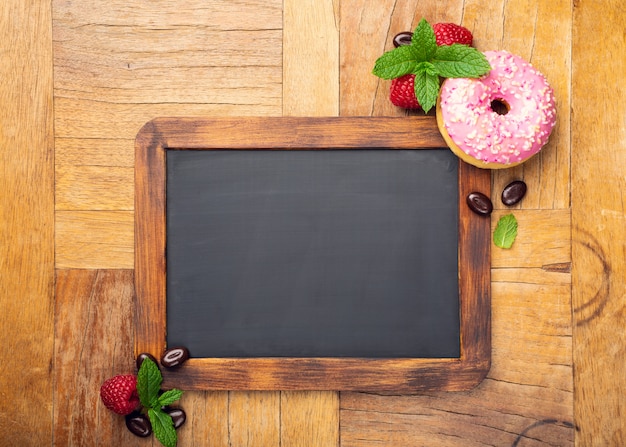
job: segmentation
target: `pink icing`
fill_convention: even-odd
[[[488,74],[478,79],[458,78],[447,79],[441,88],[440,107],[445,128],[453,142],[465,153],[484,162],[505,164],[518,163],[537,153],[547,142],[556,121],[556,111],[553,91],[542,74],[522,58],[505,51],[489,51],[484,53],[492,68]],[[509,105],[509,112],[501,116],[492,110],[491,104],[495,99]]]

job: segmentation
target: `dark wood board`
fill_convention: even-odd
[[[168,236],[168,180],[167,176],[168,154],[179,161],[181,153],[195,156],[237,154],[236,159],[245,159],[252,155],[262,162],[264,156],[280,156],[276,160],[300,158],[282,150],[296,150],[298,154],[347,155],[341,162],[374,158],[371,163],[377,165],[386,157],[400,165],[406,162],[397,155],[413,154],[425,149],[441,158],[440,153],[449,156],[432,117],[397,118],[345,117],[318,118],[158,118],[145,125],[136,139],[136,249],[136,322],[135,353],[150,352],[158,358],[167,346],[168,304],[167,248]],[[465,204],[465,198],[471,191],[490,192],[490,174],[452,158],[458,170],[458,191],[453,208],[459,222],[452,222],[454,231],[458,231],[458,266],[443,282],[458,282],[458,295],[453,302],[458,308],[454,336],[458,338],[458,349],[444,349],[441,356],[421,348],[413,357],[410,351],[394,350],[397,340],[378,351],[351,351],[316,349],[299,356],[297,346],[290,351],[259,351],[250,355],[228,354],[228,350],[214,355],[194,357],[177,370],[164,371],[165,384],[187,389],[316,389],[406,392],[437,389],[444,390],[461,390],[473,387],[486,375],[490,361],[490,221],[471,212]],[[186,194],[194,189],[193,180],[175,197],[175,187],[170,186],[175,202],[170,202],[169,209],[187,200]],[[171,247],[173,266],[182,265],[189,270],[195,262],[185,264],[184,256],[175,257],[177,245]],[[431,249],[429,256],[437,262],[436,250]],[[367,345],[374,345],[374,337],[363,341]],[[186,214],[197,205],[189,202]],[[398,319],[402,315],[390,313],[390,318]],[[404,210],[410,201],[398,205]],[[176,223],[175,213],[169,216]],[[337,311],[331,306],[327,312]],[[410,193],[419,195],[419,189]],[[181,226],[184,233],[189,227]]]

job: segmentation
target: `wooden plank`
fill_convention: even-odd
[[[54,20],[67,20],[83,26],[87,25],[96,26],[100,23],[112,27],[127,27],[137,35],[146,30],[197,31],[193,28],[220,31],[226,33],[243,30],[266,29],[281,29],[281,20],[282,2],[275,0],[214,0],[209,3],[198,0],[162,0],[155,4],[132,4],[118,0],[109,1],[101,0],[93,0],[88,8],[77,7],[72,0],[54,0]],[[197,42],[198,45],[211,45],[205,42]],[[171,52],[170,47],[164,52]],[[146,45],[150,44],[148,39]]]
[[[376,1],[364,0],[342,0],[340,10],[340,86],[340,116],[401,116],[405,114],[390,103],[388,97],[390,82],[380,80],[370,73],[376,60],[384,51],[393,48],[392,41],[394,35],[402,31],[412,30],[411,25],[417,1],[397,2],[390,0]],[[392,13],[397,6],[399,9],[396,14]]]
[[[339,32],[333,0],[303,0],[298,1],[285,1],[283,15],[284,19],[283,56],[283,116],[334,116],[338,114],[339,80]]]
[[[128,211],[133,209],[133,189],[132,185],[133,167],[93,166],[77,165],[64,166],[57,164],[55,177],[56,199],[55,209],[64,211],[73,210],[95,211],[102,210]]]
[[[178,430],[178,446],[181,447],[201,444],[213,447],[231,447],[230,438],[229,415],[229,392],[195,392],[185,391],[178,405],[185,411],[187,419],[183,428]]]
[[[132,374],[136,372],[132,351],[133,287],[133,272],[129,270],[58,270],[56,288],[55,331],[54,444],[72,446],[93,445],[134,445],[136,438],[125,427],[124,418],[106,409],[100,400],[98,390],[105,380],[117,374]],[[80,411],[75,410],[80,405]]]
[[[134,165],[134,151],[128,151],[127,146],[134,143],[134,138],[130,139],[93,139],[65,138],[55,137],[55,165],[57,169],[65,167],[92,166],[99,167],[132,168]]]
[[[3,404],[0,413],[0,430],[5,445],[34,446],[50,444],[52,439],[53,326],[54,249],[53,203],[54,173],[53,158],[52,61],[51,6],[49,2],[8,0],[0,4],[0,50],[3,62],[0,66],[0,96],[2,103],[0,110],[0,189],[2,197],[0,202],[0,313],[2,317],[0,382]]]
[[[280,419],[280,392],[259,392],[251,391],[249,392],[229,392],[229,415],[228,424],[230,445],[245,447],[268,446],[281,446]]]
[[[92,132],[97,127],[111,138],[133,138],[140,126],[156,115],[221,114],[229,110],[248,109],[250,113],[274,106],[280,114],[281,107],[282,53],[282,0],[258,1],[253,0],[204,2],[200,0],[165,1],[158,4],[131,5],[121,0],[91,2],[88,9],[68,0],[54,0],[55,97],[58,101],[57,136],[93,137]],[[130,118],[137,124],[129,129],[110,125],[114,121],[123,122]],[[128,109],[137,109],[127,118]]]
[[[573,89],[572,128],[572,211],[573,293],[575,382],[575,412],[578,431],[576,444],[582,446],[626,445],[626,420],[623,416],[626,398],[622,390],[626,388],[626,376],[623,366],[626,359],[626,336],[624,330],[626,323],[626,254],[623,237],[626,220],[626,211],[623,192],[626,187],[626,126],[624,119],[623,106],[626,96],[624,89],[614,87],[616,75],[626,69],[624,31],[626,24],[626,12],[621,1],[600,2],[574,1]],[[605,36],[602,47],[595,47],[589,33]],[[596,60],[607,60],[611,63],[595,64]],[[591,63],[596,68],[591,74],[588,69]]]
[[[264,99],[252,98],[250,104],[190,104],[186,103],[158,104],[129,104],[109,103],[105,107],[99,105],[97,101],[82,99],[70,99],[62,97],[55,97],[55,135],[59,138],[100,139],[114,139],[121,138],[127,141],[125,148],[132,153],[134,138],[144,124],[154,118],[160,116],[280,116],[282,108],[280,98],[274,97]]]
[[[339,447],[339,429],[340,425],[339,414],[339,396],[337,392],[283,391],[281,395],[281,447]]]
[[[133,210],[133,177],[134,155],[127,150],[128,145],[132,144],[131,140],[117,139],[99,139],[57,138],[55,144],[55,193],[56,197],[55,210],[60,211]]]
[[[174,103],[209,104],[213,103],[250,104],[250,100],[257,101],[269,93],[276,99],[280,99],[281,76],[282,2],[277,0],[262,1],[255,0],[205,2],[200,0],[164,1],[157,4],[131,5],[121,0],[91,2],[89,9],[68,0],[54,0],[55,93],[57,97],[96,101],[96,107],[104,112],[110,103]]]
[[[526,268],[508,267],[494,270],[492,275],[493,283],[493,349],[494,361],[488,377],[510,383],[543,388],[543,399],[564,405],[557,418],[572,422],[571,408],[566,407],[573,402],[572,363],[572,329],[569,297],[571,285],[571,273],[537,268]],[[516,396],[511,394],[511,400],[515,400]]]
[[[56,211],[56,236],[55,241],[56,263],[57,268],[89,268],[93,269],[102,268],[133,268],[134,241],[133,236],[133,211]]]
[[[571,411],[571,401],[566,399],[564,404],[546,400],[542,395],[542,388],[508,383],[498,380],[486,379],[478,389],[471,392],[451,395],[440,393],[422,395],[417,397],[363,395],[341,393],[341,447],[388,446],[410,447],[415,446],[469,447],[500,446],[536,446],[549,445],[566,446],[573,445],[574,431],[571,421],[559,416]],[[504,402],[511,394],[515,395],[514,404]]]

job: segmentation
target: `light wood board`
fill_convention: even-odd
[[[0,368],[0,431],[4,445],[43,445],[50,443],[52,431],[53,388],[54,246],[54,158],[52,108],[53,89],[52,80],[51,3],[17,0],[7,0],[0,4],[0,146],[0,313],[1,317]]]

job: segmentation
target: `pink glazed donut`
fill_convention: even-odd
[[[547,142],[556,122],[556,111],[553,91],[543,75],[522,58],[505,51],[489,51],[484,53],[492,68],[488,74],[478,79],[460,78],[449,78],[443,82],[437,104],[437,120],[440,131],[452,151],[464,161],[480,168],[498,169],[516,166],[538,153]]]

